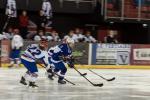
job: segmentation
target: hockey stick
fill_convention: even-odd
[[[107,81],[111,81],[115,80],[115,77],[108,79],[107,79],[104,77],[98,74],[90,69],[88,69],[89,71],[98,76]]]
[[[115,77],[111,78],[112,79],[107,79],[100,75],[99,75],[93,71],[89,69],[88,68],[89,71],[98,76],[107,81],[111,81],[115,80]],[[79,63],[80,63],[80,61],[76,59]],[[84,65],[79,64],[82,66]]]
[[[74,69],[82,76],[86,76],[88,74],[86,73],[81,73],[74,65],[73,69]]]
[[[78,73],[90,83],[94,86],[102,87],[103,85],[103,83],[95,84],[88,79],[85,75],[81,75],[83,74],[79,71],[74,67],[73,67]]]
[[[65,78],[64,79],[64,80],[73,85],[74,85],[76,84],[70,81]],[[58,76],[59,78],[60,75],[54,72],[54,74]],[[38,64],[41,66],[45,68],[47,68],[41,64]]]
[[[82,73],[80,72],[81,77],[82,76],[86,76],[88,74],[86,73]],[[71,68],[75,69],[78,73],[79,71],[74,65],[74,63],[73,66]],[[68,60],[71,60],[69,61],[73,63],[74,61],[74,58],[73,60],[71,56],[71,59]],[[68,67],[70,65],[68,62]],[[71,65],[72,65],[73,64],[71,64]]]
[[[73,85],[77,85],[76,84],[70,81],[65,78],[64,79],[65,81]],[[31,56],[26,55],[24,56],[28,57],[33,60],[37,60],[36,59],[29,57]],[[44,65],[40,64],[39,64],[41,67],[46,68]],[[56,73],[53,74],[58,75],[56,76],[60,77],[60,75]]]

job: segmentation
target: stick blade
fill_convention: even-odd
[[[83,75],[82,73],[82,76],[86,76],[87,74],[88,73],[84,73]]]
[[[84,73],[79,75],[83,76],[86,76],[88,74],[86,73]]]
[[[103,83],[99,83],[101,84],[94,84],[94,86],[102,87],[103,85]]]
[[[111,81],[115,80],[115,77],[112,78],[107,80],[107,81]]]

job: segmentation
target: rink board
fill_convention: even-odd
[[[150,66],[146,66],[136,65],[75,65],[77,68],[82,69],[150,69]],[[2,64],[1,67],[7,68],[9,65],[10,64]],[[38,67],[42,67],[41,66],[37,64]],[[24,66],[22,65],[21,65],[22,67]]]

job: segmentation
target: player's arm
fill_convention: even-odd
[[[74,57],[72,56],[70,56],[67,61],[68,66],[71,68],[75,67],[74,66]]]
[[[74,66],[74,57],[71,55],[67,55],[69,56],[63,56],[61,57],[63,61],[67,63],[70,68],[73,68]]]
[[[68,67],[72,67],[70,68],[74,67],[74,57],[70,54],[72,54],[72,51],[70,47],[69,49],[67,45],[63,45],[61,46],[60,46],[63,52],[62,53],[63,57],[62,55],[64,61],[70,66]]]

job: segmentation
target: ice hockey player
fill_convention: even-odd
[[[27,82],[28,80],[29,84],[29,88],[30,87],[34,88],[39,86],[36,84],[35,83],[37,79],[38,75],[38,71],[36,63],[36,60],[38,60],[44,63],[44,64],[48,64],[48,60],[46,56],[47,54],[48,43],[47,39],[42,38],[39,43],[40,44],[33,44],[29,45],[25,51],[21,56],[21,61],[23,65],[27,68],[27,71],[24,76],[21,77],[20,83],[22,83],[24,85],[28,85]]]
[[[53,53],[50,49],[48,52],[48,54],[51,53],[51,56],[49,62],[50,60],[51,65],[54,69],[54,73],[56,73],[60,72],[59,76],[60,75],[58,79],[58,83],[62,84],[66,84],[66,81],[64,81],[64,77],[67,71],[66,64],[65,66],[65,61],[71,61],[69,60],[73,58],[72,57],[71,53],[72,55],[72,50],[74,46],[74,40],[70,38],[68,38],[64,41],[65,42],[61,44],[57,46],[56,45],[53,49]],[[71,67],[73,66],[72,62],[70,62],[67,64]],[[52,75],[48,77],[53,77],[53,75]]]
[[[23,45],[23,40],[21,36],[19,35],[19,31],[16,27],[16,29],[14,29],[13,35],[14,33],[11,43],[11,47],[10,60],[10,65],[8,66],[9,68],[13,67],[16,62],[17,67],[21,66],[20,65],[20,52]]]
[[[46,66],[46,69],[47,73],[46,73],[48,78],[51,80],[55,80],[53,79],[54,73],[54,66],[50,60],[55,49],[56,47],[56,50],[58,45],[57,45],[53,47],[50,47],[49,51],[48,49],[48,61],[49,59],[48,63],[49,61],[49,66]]]

